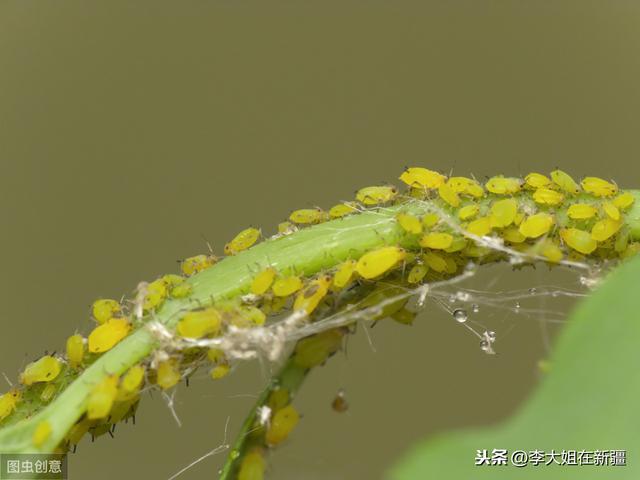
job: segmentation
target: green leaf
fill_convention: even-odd
[[[559,339],[551,360],[551,371],[531,398],[515,416],[497,427],[442,435],[417,445],[391,472],[390,477],[395,480],[438,479],[527,479],[531,478],[586,479],[640,479],[640,343],[640,258],[635,258],[616,269],[595,293],[580,304],[569,320]],[[474,466],[477,449],[492,449],[557,451],[568,450],[626,450],[627,466],[568,466],[548,465],[518,467],[510,466]]]

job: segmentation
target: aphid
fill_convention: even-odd
[[[149,311],[153,310],[157,307],[164,301],[167,296],[167,287],[162,279],[157,279],[147,285],[143,305],[144,310]]]
[[[424,278],[428,272],[428,266],[422,263],[416,263],[411,269],[407,277],[407,281],[412,284],[420,283]]]
[[[491,206],[491,213],[490,217],[492,226],[500,228],[506,227],[512,224],[517,213],[518,205],[516,200],[512,198],[495,201]]]
[[[445,270],[447,273],[452,274],[456,272],[458,268],[458,266],[455,261],[451,256],[446,256],[444,257],[445,263],[446,265]]]
[[[40,447],[50,436],[52,432],[51,426],[49,422],[44,420],[39,422],[32,436],[32,442],[35,447]]]
[[[254,448],[245,454],[239,468],[237,480],[263,480],[266,467],[266,463],[262,449],[258,448]]]
[[[486,216],[485,217],[481,217],[469,223],[466,228],[467,231],[472,234],[480,237],[488,235],[492,229],[492,222],[490,217]]]
[[[211,369],[210,374],[211,378],[215,380],[223,378],[230,372],[230,367],[227,363],[223,363],[218,365]]]
[[[280,387],[272,391],[269,397],[268,402],[268,407],[274,412],[283,408],[290,403],[291,397],[288,389]]]
[[[341,289],[345,287],[352,281],[355,271],[357,262],[354,260],[346,260],[338,266],[333,278],[333,286],[337,289]]]
[[[381,275],[393,268],[406,257],[406,252],[398,246],[387,246],[365,253],[358,261],[356,265],[356,270],[359,275],[366,279],[371,279]]]
[[[548,177],[542,174],[538,173],[532,172],[525,177],[525,184],[529,187],[535,189],[548,186],[551,181]]]
[[[272,286],[272,290],[275,296],[280,297],[286,297],[296,292],[302,288],[303,283],[300,277],[293,275],[294,276],[283,277],[276,279]]]
[[[82,364],[83,359],[85,350],[85,346],[84,339],[80,334],[76,334],[69,337],[66,342],[66,356],[69,363],[72,368],[76,368]]]
[[[554,223],[554,219],[550,214],[544,213],[537,213],[526,218],[519,226],[519,231],[525,238],[536,238],[549,232]]]
[[[588,232],[574,228],[569,228],[560,230],[560,236],[566,245],[583,254],[591,254],[597,247],[597,243]]]
[[[451,177],[446,182],[449,187],[455,192],[459,194],[467,194],[477,198],[484,196],[484,191],[480,185],[474,180],[466,177]]]
[[[87,402],[87,418],[90,420],[100,419],[106,417],[109,413],[112,407],[118,391],[117,387],[118,383],[118,375],[109,375],[100,383],[94,387],[89,396]]]
[[[490,178],[486,183],[485,186],[488,191],[495,194],[513,194],[519,192],[521,188],[521,180],[517,178],[507,177],[501,175]]]
[[[298,230],[298,229],[293,223],[286,221],[278,224],[278,233],[281,235],[288,235]]]
[[[575,203],[570,206],[567,211],[568,218],[579,220],[592,218],[597,212],[596,208],[589,204],[579,203]]]
[[[391,315],[391,318],[395,321],[404,325],[412,325],[415,319],[417,314],[405,308],[401,308],[396,312]]]
[[[514,243],[521,243],[525,241],[526,237],[520,232],[518,228],[514,227],[510,227],[502,231],[501,235],[503,239],[509,242]]]
[[[181,376],[176,359],[168,359],[158,363],[156,371],[157,376],[156,379],[156,384],[165,390],[171,388],[181,381]]]
[[[215,264],[217,260],[214,256],[201,254],[195,256],[189,257],[185,259],[181,262],[181,270],[184,275],[189,276],[193,275],[202,271],[210,267]]]
[[[585,177],[581,182],[582,187],[586,192],[591,194],[597,197],[609,197],[615,195],[618,191],[618,186],[607,181],[597,177]]]
[[[20,376],[20,383],[28,386],[40,382],[49,382],[55,379],[59,374],[61,370],[61,361],[51,355],[45,355],[36,361],[28,364]]]
[[[618,221],[620,218],[620,212],[618,208],[611,202],[608,202],[608,201],[603,203],[603,209],[606,214],[612,219]]]
[[[267,319],[265,313],[261,310],[253,306],[244,306],[239,308],[235,309],[236,315],[232,317],[231,324],[239,328],[250,328],[263,325]]]
[[[563,194],[559,192],[545,187],[541,187],[536,190],[533,194],[533,198],[536,203],[547,205],[558,205],[563,202],[564,198]]]
[[[446,247],[445,252],[450,253],[452,253],[457,252],[462,250],[466,247],[468,242],[466,238],[465,237],[457,236],[458,237],[454,237],[452,244],[447,248]]]
[[[396,219],[399,225],[407,232],[411,234],[421,234],[423,227],[421,220],[413,215],[405,213],[400,213],[396,215]]]
[[[210,348],[207,352],[207,358],[213,363],[227,363],[227,359],[225,354],[223,350],[218,348]]]
[[[551,172],[551,177],[555,185],[556,185],[562,190],[570,194],[574,195],[580,193],[580,187],[570,175],[565,172],[558,169]]]
[[[375,205],[387,203],[394,199],[398,193],[396,186],[369,186],[371,187],[366,187],[359,190],[356,195],[357,200],[365,205]]]
[[[624,192],[613,199],[613,204],[620,209],[624,210],[633,204],[636,198],[629,192]]]
[[[302,209],[296,210],[290,214],[289,219],[292,222],[298,224],[316,224],[321,223],[327,220],[329,216],[326,212],[319,208],[313,208],[311,209]]]
[[[344,389],[340,388],[336,394],[332,402],[332,409],[337,412],[340,413],[346,412],[348,410],[349,406]]]
[[[433,270],[439,273],[445,272],[447,269],[447,263],[444,258],[444,257],[434,252],[429,251],[423,255],[423,259],[427,266]]]
[[[458,211],[458,217],[462,220],[468,220],[474,217],[479,213],[480,209],[479,205],[474,204],[470,204],[463,207]]]
[[[44,388],[40,394],[40,398],[43,402],[48,403],[54,396],[57,391],[57,387],[55,383],[48,383]]]
[[[448,204],[453,207],[458,207],[460,204],[460,197],[448,184],[443,184],[438,187],[438,191],[440,198]]]
[[[138,393],[144,380],[145,370],[144,366],[138,364],[131,367],[123,377],[120,383],[120,390],[119,394],[120,400],[128,399],[136,396]]]
[[[14,411],[17,405],[21,399],[21,393],[19,389],[13,388],[6,393],[0,396],[0,422]]]
[[[220,330],[222,323],[222,319],[219,311],[215,308],[210,307],[203,310],[191,311],[185,314],[180,320],[177,325],[176,330],[179,335],[186,338],[200,338],[206,335],[216,335]]]
[[[340,218],[353,213],[357,212],[357,205],[352,202],[343,202],[332,207],[329,211],[329,217],[333,219]]]
[[[131,329],[131,325],[126,318],[113,318],[95,328],[90,334],[88,338],[88,350],[92,353],[99,353],[107,351],[114,347],[119,342],[128,335]]]
[[[560,261],[563,257],[563,253],[561,248],[554,242],[548,239],[545,239],[541,247],[541,253],[549,262],[556,263]]]
[[[171,297],[177,299],[185,298],[191,295],[193,288],[191,284],[186,283],[182,283],[172,288],[170,292]]]
[[[161,277],[161,279],[165,284],[168,288],[174,287],[181,284],[185,281],[185,277],[175,274],[166,274]]]
[[[446,177],[437,172],[419,167],[412,167],[406,169],[399,178],[403,182],[411,187],[418,188],[429,188],[433,189],[437,188],[445,182]]]
[[[591,232],[591,236],[594,240],[602,242],[607,240],[618,232],[622,225],[622,222],[616,221],[609,218],[605,218],[595,223],[592,228]]]
[[[261,295],[268,291],[274,281],[276,274],[276,270],[271,267],[267,267],[256,275],[252,282],[250,289],[251,293],[257,295]]]
[[[620,231],[620,234],[616,238],[614,245],[614,250],[620,254],[626,250],[629,243],[629,228],[625,228]]]
[[[293,430],[299,421],[299,415],[295,408],[291,405],[289,405],[277,411],[276,411],[272,418],[271,423],[265,435],[265,440],[268,445],[273,446],[282,443],[289,435]]]
[[[92,313],[93,317],[97,323],[101,324],[105,322],[111,318],[115,316],[121,311],[121,307],[119,303],[115,300],[111,299],[98,299],[93,303],[92,308]]]
[[[300,340],[295,347],[295,351],[294,362],[301,367],[306,368],[312,368],[321,365],[328,359],[328,357],[340,349],[343,340],[344,332],[338,329],[331,329]]]
[[[453,241],[453,236],[447,233],[435,232],[431,232],[426,234],[421,238],[419,242],[420,246],[426,248],[437,249],[441,250],[450,247]]]
[[[302,290],[298,294],[294,302],[293,309],[296,310],[305,310],[307,314],[311,314],[317,307],[325,296],[327,295],[329,286],[330,286],[333,278],[329,275],[322,275],[313,280]]]
[[[224,253],[227,255],[234,255],[249,248],[257,242],[261,235],[261,230],[251,227],[240,232],[228,243],[224,246]]]

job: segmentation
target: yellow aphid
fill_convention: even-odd
[[[352,281],[355,271],[357,262],[354,260],[347,260],[338,266],[333,278],[333,286],[338,289],[344,288],[346,286]]]
[[[353,213],[357,212],[357,205],[352,202],[346,202],[335,205],[329,211],[329,217],[333,219],[340,218]]]
[[[99,299],[94,302],[92,306],[92,313],[93,317],[97,323],[101,324],[105,322],[111,318],[117,315],[121,310],[120,303],[115,300],[111,299]]]
[[[440,198],[444,200],[448,204],[453,207],[458,207],[460,204],[460,198],[456,192],[447,184],[443,184],[438,187],[438,191]]]
[[[219,333],[222,323],[220,312],[215,308],[207,308],[203,310],[191,311],[183,316],[178,323],[176,329],[178,334],[183,337],[196,339],[208,335],[214,335]]]
[[[268,401],[268,406],[274,411],[279,410],[283,408],[291,402],[291,396],[289,391],[287,388],[277,387],[270,395]]]
[[[210,374],[211,378],[215,380],[223,378],[229,374],[230,370],[230,365],[226,364],[227,363],[223,363],[218,365],[211,369]]]
[[[581,184],[583,188],[586,192],[591,194],[597,197],[609,197],[614,195],[617,193],[618,189],[617,185],[597,177],[586,177],[582,180]]]
[[[286,221],[278,224],[278,233],[281,235],[288,235],[298,230],[298,229],[293,223]]]
[[[129,396],[137,394],[139,391],[143,382],[145,373],[145,368],[141,365],[133,365],[122,378],[120,386],[121,391],[126,395],[124,396]]]
[[[567,214],[569,218],[579,220],[592,218],[597,212],[596,208],[589,204],[580,203],[576,203],[571,205],[567,210]]]
[[[391,319],[401,324],[408,325],[412,325],[417,315],[417,313],[409,310],[405,308],[403,308],[391,315]]]
[[[232,318],[231,323],[236,326],[240,328],[250,328],[255,326],[259,326],[264,324],[266,320],[266,316],[264,312],[258,308],[253,306],[241,306],[237,311],[239,316]]]
[[[240,232],[228,243],[224,246],[224,253],[227,255],[233,255],[249,248],[254,245],[261,235],[261,230],[251,227]]]
[[[191,284],[185,283],[177,285],[171,289],[170,294],[172,298],[178,299],[185,298],[191,295],[193,288]]]
[[[611,202],[604,202],[602,206],[604,211],[607,215],[607,216],[616,221],[620,219],[620,212],[618,208]]]
[[[437,188],[445,182],[446,177],[437,172],[419,167],[413,167],[411,168],[407,168],[401,175],[399,179],[409,186],[416,188],[430,188],[434,189]]]
[[[324,222],[328,219],[328,214],[321,209],[317,208],[310,209],[302,209],[296,210],[290,214],[289,219],[292,223],[308,225],[309,224],[316,224]]]
[[[422,218],[423,227],[430,228],[436,225],[439,221],[439,217],[437,214],[433,213],[426,213]]]
[[[165,390],[171,388],[181,381],[181,376],[176,359],[168,359],[158,363],[156,373],[157,375],[156,382],[158,386]]]
[[[510,227],[502,231],[501,235],[503,239],[509,242],[514,243],[521,243],[525,241],[526,237],[520,232],[518,228],[514,227]]]
[[[519,226],[521,224],[525,217],[525,214],[522,212],[518,212],[515,217],[513,223],[517,226]]]
[[[61,370],[61,361],[51,355],[46,355],[34,362],[28,364],[20,376],[20,383],[28,386],[39,382],[49,382],[55,379],[59,374]]]
[[[554,219],[550,214],[544,213],[538,213],[528,217],[519,225],[519,231],[525,238],[537,238],[549,232],[554,223]]]
[[[69,363],[72,368],[76,368],[82,364],[83,359],[85,350],[85,346],[83,336],[76,334],[69,337],[66,342],[66,356]]]
[[[21,399],[21,392],[15,388],[0,396],[0,421],[1,421],[12,413]]]
[[[184,275],[189,276],[193,275],[202,271],[210,267],[215,264],[217,260],[215,257],[208,255],[201,254],[195,256],[189,257],[185,259],[181,262],[181,270]]]
[[[267,444],[273,446],[281,443],[286,440],[299,421],[299,415],[295,408],[291,405],[289,405],[277,411],[273,416],[265,436],[265,440]]]
[[[491,232],[492,228],[492,222],[490,217],[481,217],[471,222],[467,225],[466,230],[470,233],[477,236],[483,236],[487,235]]]
[[[419,243],[422,247],[441,250],[450,247],[453,241],[453,236],[447,233],[435,232],[425,234],[420,240]]]
[[[465,237],[461,237],[457,236],[459,237],[454,237],[452,244],[447,248],[444,250],[448,253],[451,253],[460,251],[464,249],[467,245],[468,241]]]
[[[453,257],[449,256],[444,257],[444,258],[446,265],[445,271],[450,274],[452,274],[456,272],[458,268],[458,266]]]
[[[458,212],[458,217],[462,220],[468,220],[474,217],[478,214],[480,209],[479,205],[474,204],[470,204],[461,208]]]
[[[167,287],[162,279],[157,279],[150,283],[146,287],[146,292],[143,305],[144,310],[149,311],[154,309],[160,305],[164,301],[167,296]]]
[[[32,442],[35,447],[40,447],[50,436],[52,432],[51,426],[49,422],[44,420],[39,422],[32,436]]]
[[[459,193],[464,193],[467,188],[474,180],[464,177],[451,177],[445,182],[454,192]]]
[[[396,215],[396,219],[400,226],[407,232],[413,234],[419,234],[423,231],[423,226],[421,220],[413,215],[405,213],[400,213]]]
[[[479,183],[474,180],[473,182],[468,185],[467,186],[464,192],[465,193],[470,195],[476,198],[480,198],[484,196],[485,193],[483,188]]]
[[[429,251],[423,255],[423,259],[426,265],[433,270],[439,273],[445,272],[447,269],[447,263],[444,257],[434,252]]]
[[[286,277],[277,278],[273,284],[272,290],[275,296],[280,297],[286,297],[298,291],[303,287],[303,283],[299,276],[290,276]]]
[[[412,284],[419,283],[423,280],[428,271],[428,266],[422,263],[418,263],[413,266],[409,272],[407,277],[407,281]]]
[[[40,399],[44,402],[46,403],[50,401],[54,396],[57,391],[57,387],[55,383],[50,383],[45,386],[40,395]]]
[[[267,267],[256,275],[252,282],[250,289],[251,293],[257,295],[261,295],[268,291],[271,286],[272,285],[276,275],[276,270],[271,267]]]
[[[321,275],[321,276],[311,281],[303,290],[298,293],[294,302],[293,309],[296,310],[305,310],[307,314],[311,314],[317,307],[322,300],[328,293],[328,289],[333,278],[329,275]]]
[[[613,204],[620,209],[624,210],[633,204],[636,198],[629,192],[624,192],[616,197],[613,201]]]
[[[396,246],[387,246],[365,253],[358,261],[356,265],[356,270],[360,276],[366,279],[371,279],[379,276],[385,273],[394,267],[406,257],[406,252],[402,249]]]
[[[591,254],[597,247],[597,242],[592,237],[590,233],[574,228],[569,228],[560,230],[560,236],[566,245],[575,250],[583,254]]]
[[[266,462],[262,450],[258,448],[255,448],[245,454],[242,460],[239,468],[237,480],[263,480],[266,466]]]
[[[512,224],[517,213],[518,205],[517,200],[511,198],[495,201],[491,206],[491,213],[490,217],[492,226],[500,228],[506,227]]]
[[[88,338],[88,350],[92,353],[99,353],[107,351],[114,347],[119,342],[128,335],[132,327],[126,318],[112,318],[105,323],[95,328],[90,334]]]
[[[217,348],[213,347],[215,348],[210,348],[207,352],[207,358],[213,363],[226,363],[227,361],[226,355],[222,349]]]
[[[491,178],[486,182],[485,186],[489,192],[496,194],[513,194],[519,192],[521,188],[521,180],[517,178],[508,177],[500,176],[496,176]]]
[[[89,395],[87,403],[87,418],[90,420],[100,419],[106,417],[110,412],[117,394],[118,377],[116,375],[112,375],[105,378],[102,382],[95,386]]]
[[[618,232],[622,225],[622,222],[613,220],[610,218],[605,218],[595,223],[592,228],[591,232],[591,236],[594,240],[602,242],[608,239]]]
[[[376,205],[389,202],[397,196],[398,192],[397,188],[394,186],[373,186],[369,187],[366,187],[359,190],[356,195],[357,200],[365,205]]]
[[[563,257],[563,253],[561,248],[555,243],[549,239],[545,239],[541,247],[540,252],[542,256],[546,258],[549,262],[556,263],[560,261]]]
[[[298,366],[305,368],[312,368],[322,364],[333,354],[339,350],[342,345],[344,334],[340,329],[332,329],[304,338],[297,343],[295,348],[294,361]]]
[[[620,232],[615,241],[614,246],[614,250],[620,254],[626,250],[629,243],[629,238],[630,236],[628,228],[623,228]]]
[[[558,169],[551,172],[551,177],[555,185],[556,185],[562,190],[566,192],[574,195],[580,193],[580,187],[570,175],[565,172]]]
[[[533,172],[529,174],[525,177],[525,184],[529,187],[535,189],[548,186],[551,181],[548,177],[542,174]]]
[[[559,192],[545,187],[541,187],[536,190],[533,194],[533,198],[536,203],[548,205],[559,205],[564,199],[564,195]]]
[[[165,284],[168,288],[174,287],[181,284],[185,281],[185,277],[175,274],[166,274],[161,277],[161,279]]]

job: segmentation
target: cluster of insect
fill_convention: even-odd
[[[448,176],[423,168],[407,168],[399,178],[408,187],[402,192],[393,185],[369,186],[358,191],[354,202],[343,202],[326,211],[318,208],[296,210],[278,228],[276,238],[294,234],[297,230],[333,220],[339,225],[340,219],[361,212],[393,207],[395,225],[403,240],[398,244],[382,245],[355,258],[345,258],[331,269],[310,277],[280,272],[272,266],[256,272],[244,296],[185,312],[176,325],[175,335],[189,340],[221,337],[229,328],[246,329],[263,326],[268,319],[287,310],[302,311],[313,320],[314,313],[342,292],[361,288],[360,308],[380,306],[374,319],[389,317],[403,324],[412,323],[416,313],[407,307],[407,298],[384,303],[401,289],[459,274],[470,261],[481,263],[503,255],[481,239],[489,239],[534,261],[542,259],[552,265],[567,260],[622,258],[639,252],[640,244],[632,239],[623,217],[634,202],[634,194],[619,191],[615,183],[589,176],[578,182],[560,169],[547,174],[531,173],[522,179],[496,175],[482,184],[473,178]],[[92,317],[96,325],[86,338],[77,333],[67,338],[66,355],[45,355],[27,366],[19,377],[21,385],[0,396],[0,422],[8,421],[26,397],[44,405],[53,400],[81,371],[128,336],[167,301],[188,299],[193,290],[193,278],[221,260],[211,253],[183,259],[180,274],[169,274],[141,286],[130,305],[111,299],[99,299],[92,305]],[[168,391],[198,367],[207,364],[213,380],[229,374],[231,361],[223,348],[193,348],[177,352],[157,352],[149,360],[133,366],[120,376],[111,374],[94,387],[86,401],[86,411],[58,447],[61,451],[75,446],[86,433],[96,436],[113,432],[116,423],[134,417],[142,389],[153,386]],[[261,439],[244,453],[237,477],[243,480],[263,478],[266,450],[283,442],[298,422],[300,416],[291,403],[292,392],[280,387],[273,390],[256,422],[254,437]],[[307,370],[322,364],[342,346],[346,328],[333,328],[299,341],[292,354],[294,362]],[[225,255],[236,255],[253,246],[263,237],[259,229],[249,228],[241,232],[224,247]],[[52,434],[51,425],[43,420],[36,428],[31,442],[39,448]],[[23,418],[34,414],[25,408]]]

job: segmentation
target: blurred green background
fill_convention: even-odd
[[[244,2],[220,1],[1,1],[0,6],[0,258],[3,272],[0,278],[0,370],[14,380],[21,367],[45,350],[59,349],[72,331],[89,332],[88,307],[96,297],[129,294],[138,282],[176,269],[176,260],[206,250],[206,238],[217,252],[240,229],[256,224],[269,234],[292,209],[315,205],[329,207],[361,186],[396,179],[405,165],[420,165],[464,175],[523,174],[532,169],[548,171],[558,166],[578,176],[590,174],[616,179],[621,186],[639,187],[640,6],[637,2],[405,1]],[[289,443],[275,452],[270,469],[273,478],[339,479],[376,478],[409,446],[426,435],[456,427],[490,424],[511,414],[539,381],[535,364],[546,354],[540,324],[517,314],[482,307],[476,321],[496,328],[498,356],[483,355],[474,337],[433,304],[411,328],[384,322],[371,331],[375,352],[361,332],[350,340],[348,350],[314,373],[295,402],[304,417]],[[135,427],[119,424],[115,437],[83,442],[70,460],[70,479],[166,478],[223,442],[223,426],[229,416],[231,437],[268,376],[269,365],[241,364],[229,378],[214,384],[202,372],[189,388],[179,387],[175,406],[184,426],[179,428],[159,395],[143,400]],[[484,270],[472,288],[519,288],[537,284],[576,285],[575,275],[531,270],[514,273],[503,267]],[[223,455],[207,459],[179,477],[185,479],[214,478]],[[338,388],[345,388],[352,408],[345,414],[334,413],[329,406]],[[567,301],[553,307],[566,313],[573,302]]]

